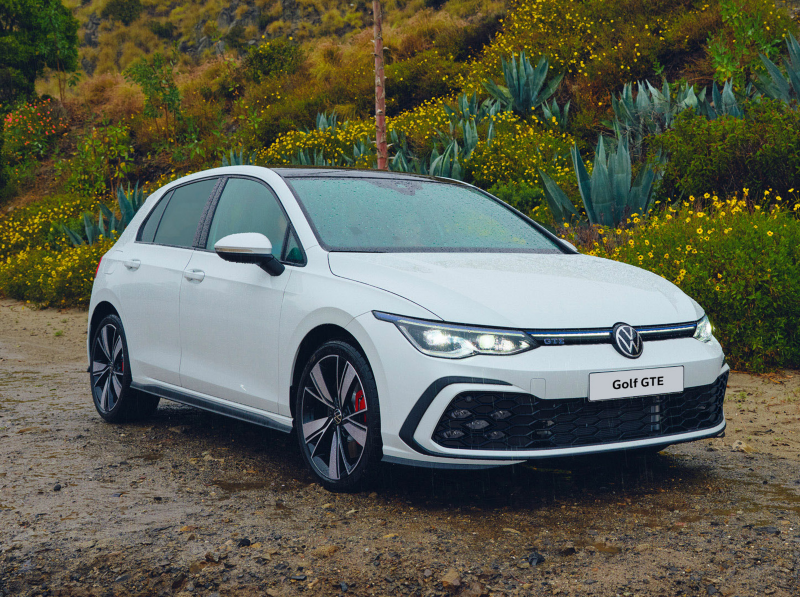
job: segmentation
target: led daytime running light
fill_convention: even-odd
[[[518,354],[536,347],[535,341],[523,332],[508,330],[497,330],[431,322],[375,312],[376,318],[393,323],[417,350],[427,355],[442,358],[459,359],[477,355],[509,355]]]

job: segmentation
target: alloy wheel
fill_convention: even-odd
[[[95,337],[92,352],[91,376],[93,396],[98,407],[103,413],[109,413],[119,401],[123,386],[124,374],[124,350],[122,337],[117,327],[110,323],[103,326]]]
[[[362,382],[353,364],[345,358],[338,355],[327,355],[318,361],[305,377],[300,404],[300,421],[303,439],[309,460],[320,475],[332,481],[338,481],[349,476],[361,461],[367,440],[367,405]]]

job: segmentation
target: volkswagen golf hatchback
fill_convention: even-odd
[[[358,487],[384,461],[432,467],[489,467],[539,458],[633,449],[659,449],[667,445],[720,435],[724,430],[723,401],[729,369],[702,308],[667,280],[635,267],[584,255],[499,200],[470,185],[440,179],[383,172],[328,169],[270,169],[240,165],[201,172],[170,183],[152,194],[98,267],[90,307],[88,334],[91,388],[95,406],[105,421],[119,423],[152,414],[161,397],[296,435],[308,469],[330,490]]]

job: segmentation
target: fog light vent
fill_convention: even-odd
[[[470,411],[465,409],[459,409],[451,411],[450,416],[455,419],[465,419],[470,417],[471,415]]]
[[[456,439],[460,438],[464,436],[464,432],[459,430],[447,430],[441,433],[442,437],[446,439]]]

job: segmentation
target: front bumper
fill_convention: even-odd
[[[661,446],[717,436],[724,431],[725,421],[721,411],[728,370],[721,347],[715,340],[706,344],[690,338],[646,342],[642,356],[635,360],[624,358],[610,345],[547,346],[514,356],[476,356],[461,360],[451,360],[429,357],[417,352],[393,324],[375,319],[370,312],[354,320],[349,329],[360,340],[374,371],[380,398],[384,460],[439,467],[494,466],[534,459]],[[499,393],[536,399],[540,413],[547,412],[552,426],[552,412],[571,411],[569,404],[599,404],[587,402],[589,374],[593,372],[656,368],[683,365],[685,393],[702,392],[703,388],[715,386],[718,394],[718,416],[705,416],[698,426],[682,430],[680,425],[662,425],[664,418],[648,419],[649,412],[629,413],[636,400],[643,409],[670,399],[669,421],[675,422],[681,407],[668,397],[648,399],[634,398],[615,402],[623,417],[636,418],[640,424],[635,433],[617,433],[603,428],[603,420],[616,418],[613,413],[600,413],[600,420],[591,412],[588,420],[573,416],[570,420],[575,441],[569,441],[570,430],[561,425],[556,439],[549,442],[527,442],[522,448],[473,445],[467,447],[443,440],[440,434],[443,417],[456,397],[469,393]],[[595,442],[585,440],[592,433],[601,439]]]

